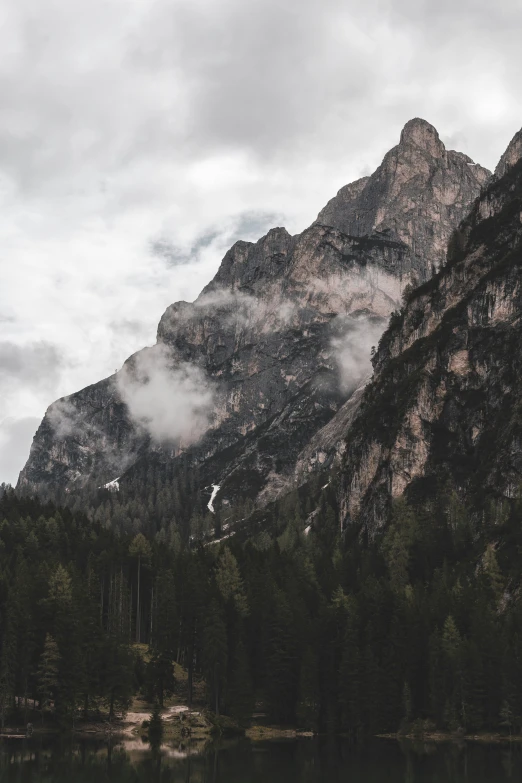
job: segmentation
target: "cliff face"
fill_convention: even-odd
[[[228,251],[215,277],[194,303],[179,302],[167,308],[159,324],[156,345],[132,356],[119,373],[51,405],[35,437],[30,456],[19,480],[19,488],[69,491],[89,483],[101,485],[123,475],[134,463],[151,458],[176,461],[181,454],[198,468],[203,484],[220,484],[219,500],[248,496],[263,504],[321,465],[327,464],[337,455],[347,421],[351,421],[362,393],[352,396],[368,374],[370,346],[376,344],[391,312],[399,307],[404,286],[429,276],[429,269],[440,264],[441,248],[480,191],[487,172],[460,153],[446,152],[434,129],[419,119],[406,125],[399,145],[391,151],[375,174],[344,189],[320,214],[317,222],[298,236],[290,236],[284,228],[275,228],[256,243],[238,242]],[[181,398],[191,397],[185,422],[177,420],[175,431],[169,425]],[[157,403],[166,414],[158,419],[153,409]]]
[[[387,153],[381,165],[372,177],[362,179],[341,189],[319,214],[317,222],[333,226],[344,232],[358,236],[384,230],[390,236],[405,243],[411,249],[413,269],[420,284],[428,279],[445,263],[448,236],[465,214],[477,193],[477,183],[484,185],[491,173],[462,153],[446,150],[435,129],[422,119],[413,119],[407,123],[402,132],[400,143]]]
[[[431,280],[411,293],[400,315],[395,316],[381,340],[374,362],[375,377],[367,389],[359,414],[350,431],[342,471],[341,503],[345,521],[364,521],[371,533],[384,522],[391,499],[408,492],[429,494],[437,486],[448,483],[463,496],[478,499],[484,495],[512,497],[519,488],[522,477],[522,397],[519,386],[522,375],[522,283],[522,132],[512,140],[492,179],[450,241],[447,265]]]

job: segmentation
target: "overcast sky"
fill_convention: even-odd
[[[113,372],[136,349],[154,342],[157,323],[166,305],[178,299],[192,300],[213,275],[224,252],[236,238],[257,239],[272,225],[285,225],[292,234],[302,230],[340,186],[375,169],[410,117],[421,116],[436,125],[444,142],[492,169],[522,121],[520,37],[522,10],[521,0],[436,0],[148,0],[3,0],[0,9],[0,260],[0,480],[15,482],[36,428],[49,403]]]

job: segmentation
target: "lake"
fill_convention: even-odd
[[[5,740],[0,743],[0,783],[102,783],[107,780],[116,783],[241,783],[406,783],[499,783],[522,780],[522,746],[466,744],[400,744],[394,741],[380,740],[356,749],[341,739],[306,739],[252,743],[247,741],[227,742],[205,746],[164,746],[155,754],[138,740],[110,746],[102,742],[82,742],[39,737],[28,740]]]

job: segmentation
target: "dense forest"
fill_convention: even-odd
[[[246,492],[241,493],[242,500],[230,507],[218,497],[216,504],[217,515],[207,509],[212,490],[211,486],[206,486],[192,455],[183,455],[172,461],[155,455],[151,457],[147,455],[130,468],[118,482],[118,489],[101,487],[92,482],[88,482],[78,490],[63,490],[43,485],[38,488],[38,497],[86,514],[89,518],[122,534],[142,532],[148,539],[156,538],[159,543],[167,542],[175,547],[188,544],[191,539],[199,539],[220,533],[222,525],[232,525],[250,515],[254,505]],[[28,492],[22,488],[20,494]]]
[[[189,701],[194,680],[205,681],[207,708],[247,724],[254,710],[266,712],[270,721],[320,732],[344,732],[355,739],[368,734],[431,726],[449,730],[519,732],[522,728],[522,602],[520,587],[522,547],[522,502],[492,502],[479,513],[467,511],[455,493],[440,486],[433,500],[396,502],[386,528],[372,541],[359,529],[338,530],[335,479],[321,492],[314,518],[295,492],[272,510],[271,523],[248,538],[239,534],[214,543],[190,539],[189,531],[159,524],[156,530],[137,531],[132,519],[112,526],[102,519],[16,495],[5,487],[0,502],[0,707],[2,724],[25,717],[35,701],[42,717],[70,725],[83,716],[101,711],[110,717],[127,709],[136,691],[161,704],[174,691],[174,660],[188,671]],[[106,504],[115,502],[107,491]]]

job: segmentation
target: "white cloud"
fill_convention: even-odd
[[[178,329],[194,319],[200,320],[203,316],[218,320],[223,327],[230,329],[254,330],[256,332],[276,332],[286,327],[296,318],[298,311],[294,302],[281,296],[280,292],[275,292],[272,296],[268,291],[264,292],[265,296],[261,298],[241,291],[222,288],[215,288],[202,294],[192,303],[178,303],[166,311],[162,318],[161,337],[168,341],[168,335],[176,333]]]
[[[135,356],[132,362],[127,363],[118,377],[118,387],[132,417],[138,425],[144,428],[157,442],[182,441],[184,445],[197,441],[208,428],[213,407],[215,388],[209,381],[202,369],[190,363],[174,364],[166,348],[160,345],[142,351]]]
[[[56,438],[62,440],[76,432],[78,438],[84,437],[87,429],[93,430],[95,428],[90,421],[87,427],[84,418],[73,404],[68,399],[59,399],[50,406],[47,411],[47,418],[54,431]]]
[[[336,319],[337,324],[340,334],[332,339],[331,346],[339,368],[341,389],[346,392],[357,388],[364,379],[372,374],[371,355],[372,346],[376,348],[387,323],[384,319],[373,319],[362,316],[354,318],[349,317]]]

